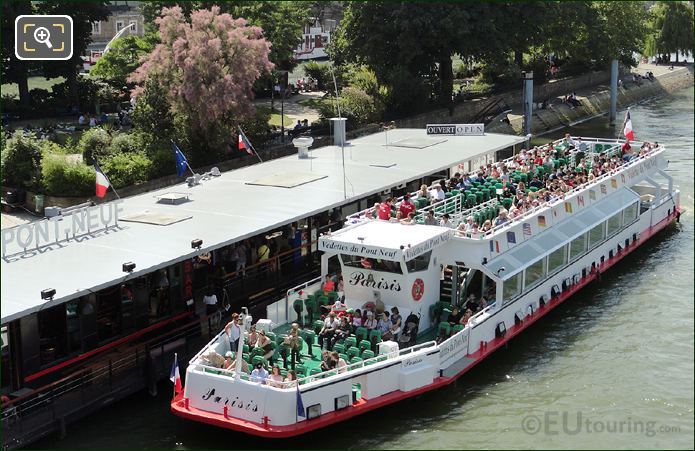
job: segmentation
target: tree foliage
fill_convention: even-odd
[[[158,42],[158,36],[154,33],[148,33],[142,37],[132,35],[124,36],[112,43],[107,53],[97,60],[96,64],[90,71],[90,76],[99,77],[111,85],[120,89],[126,86],[128,77],[139,67],[141,58],[150,53],[154,48]]]
[[[234,19],[229,13],[221,14],[218,7],[192,12],[188,24],[181,8],[177,6],[162,10],[162,17],[157,19],[161,41],[145,59],[129,80],[139,85],[133,93],[137,96],[143,93],[147,80],[154,78],[163,88],[172,118],[180,121],[191,143],[195,143],[197,162],[209,161],[212,155],[204,156],[219,149],[222,141],[231,141],[233,125],[251,117],[254,110],[251,103],[253,83],[261,74],[272,69],[273,65],[268,58],[270,46],[259,27],[249,26],[246,20],[241,18]]]
[[[650,25],[651,31],[648,43],[647,53],[651,56],[665,54],[676,53],[676,60],[678,60],[678,52],[693,52],[693,7],[688,2],[678,1],[668,2],[662,1],[656,3],[651,10]]]

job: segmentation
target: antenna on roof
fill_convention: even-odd
[[[341,136],[340,143],[341,147],[342,161],[343,177],[343,181],[344,199],[347,199],[346,180],[345,157],[344,143],[346,135],[346,128],[343,124],[344,129],[341,129],[341,134],[345,132],[345,135]],[[333,64],[329,64],[334,86],[337,110],[339,119],[339,123],[343,123],[340,109],[336,79],[332,65]],[[335,127],[334,132],[335,134]]]

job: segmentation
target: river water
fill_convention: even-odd
[[[569,448],[648,449],[659,448],[693,448],[694,397],[693,314],[693,147],[693,88],[689,88],[670,97],[652,100],[630,108],[636,139],[657,140],[667,146],[669,171],[681,189],[681,205],[687,209],[679,224],[664,231],[607,273],[600,283],[593,283],[501,350],[449,387],[357,417],[350,421],[295,439],[268,441],[179,419],[168,412],[171,383],[162,383],[156,399],[142,392],[68,427],[66,438],[49,437],[31,446],[36,448],[85,449],[127,448],[131,449],[344,448],[356,449]],[[624,114],[619,111],[617,127],[609,127],[605,116],[573,127],[568,131],[579,136],[616,137]],[[561,137],[567,130],[559,130],[549,137]]]

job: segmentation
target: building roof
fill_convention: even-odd
[[[143,214],[153,220],[169,217],[174,223],[168,225],[119,221],[119,228],[70,240],[19,256],[3,258],[0,262],[1,276],[2,324],[30,313],[151,272],[159,268],[244,239],[300,219],[451,167],[462,161],[509,147],[524,141],[524,137],[488,133],[483,136],[463,136],[427,137],[424,129],[398,129],[388,131],[389,146],[384,146],[386,137],[383,132],[355,139],[344,148],[347,193],[345,197],[340,146],[329,146],[312,150],[310,159],[300,159],[294,155],[230,171],[191,188],[183,184],[123,199],[120,218]],[[156,197],[172,192],[188,194],[190,201],[172,205],[160,203]],[[53,301],[41,301],[40,291],[49,288],[57,290]],[[274,179],[279,183],[290,181],[299,185],[290,188],[261,184]],[[127,276],[121,271],[124,262],[135,262],[136,270]],[[203,239],[202,251],[191,250],[192,239]],[[306,181],[312,174],[316,180]],[[400,147],[397,142],[411,147]]]

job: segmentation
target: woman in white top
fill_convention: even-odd
[[[366,315],[366,319],[364,322],[363,327],[367,328],[370,331],[376,328],[377,324],[377,322],[375,318],[374,317],[374,312],[370,311],[367,311]]]

